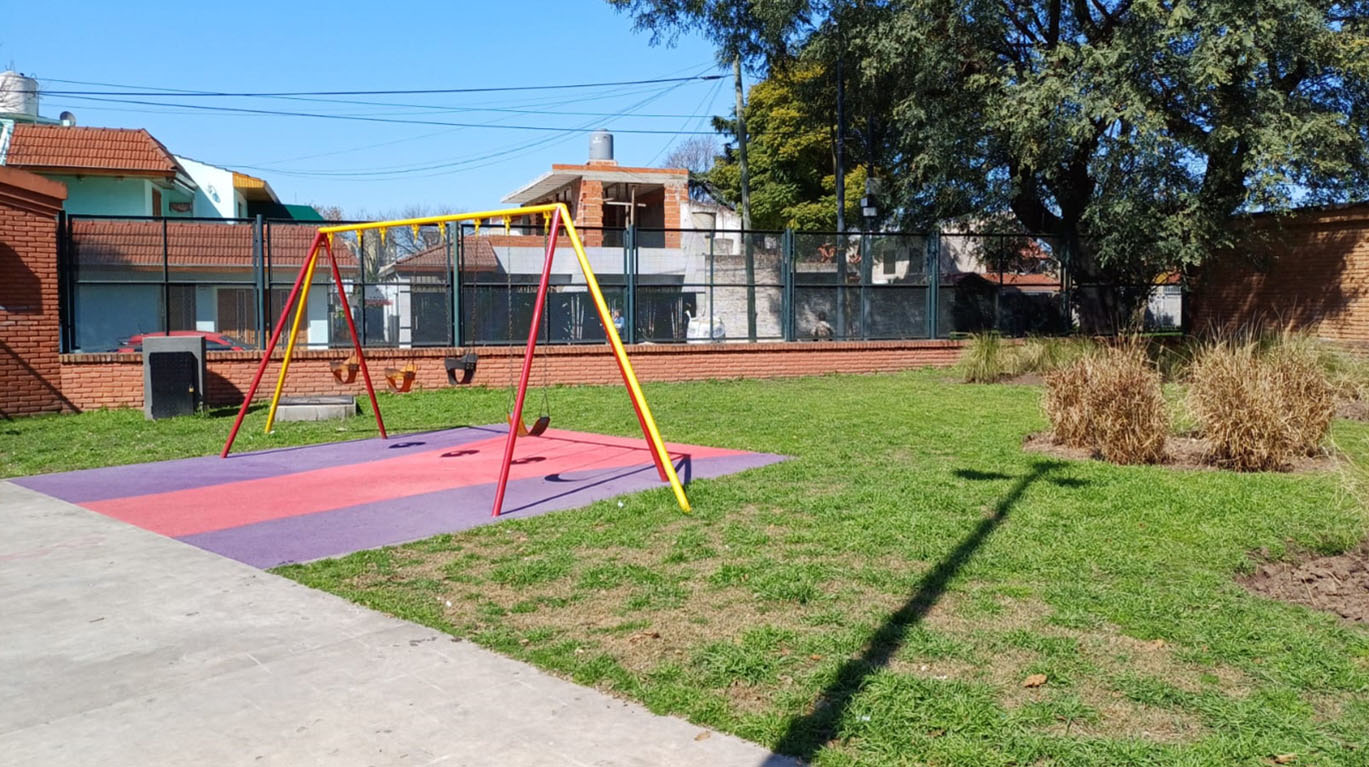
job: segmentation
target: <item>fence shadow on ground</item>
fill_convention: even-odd
[[[1067,478],[1051,478],[1050,474],[1068,465],[1060,461],[1038,460],[1033,462],[1027,472],[1017,477],[1011,488],[995,505],[991,514],[982,519],[958,545],[920,579],[907,602],[888,617],[868,638],[860,655],[845,662],[837,673],[835,680],[819,694],[810,713],[792,719],[785,733],[776,745],[776,751],[809,761],[834,738],[846,712],[868,678],[887,666],[902,646],[909,631],[916,626],[941,599],[953,579],[988,540],[1031,486],[1043,480],[1067,487],[1083,486],[1084,481]],[[960,468],[954,472],[960,478],[975,481],[992,481],[1013,479],[1013,475]]]

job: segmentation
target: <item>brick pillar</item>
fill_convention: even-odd
[[[664,247],[669,248],[679,248],[681,243],[681,236],[679,231],[673,231],[681,228],[681,207],[687,196],[687,183],[665,185],[663,190],[664,220],[664,225],[666,229]]]
[[[75,409],[61,392],[61,368],[59,358],[60,328],[57,264],[57,220],[68,192],[63,184],[12,168],[0,167],[0,416],[69,410]]]
[[[587,247],[597,247],[603,245],[603,234],[601,228],[603,224],[603,186],[602,182],[581,179],[579,186],[579,190],[576,225],[582,227],[594,227],[583,232],[583,244]]]

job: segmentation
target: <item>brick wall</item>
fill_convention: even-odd
[[[1188,299],[1190,328],[1197,332],[1242,330],[1259,326],[1289,327],[1330,340],[1357,345],[1369,345],[1369,204],[1317,211],[1307,210],[1279,220],[1257,221],[1243,245],[1215,259],[1199,271]]]
[[[60,387],[58,282],[57,273],[57,222],[66,194],[65,185],[19,170],[0,166],[0,417],[72,409]]]
[[[629,356],[640,379],[647,382],[782,377],[836,373],[888,372],[930,366],[948,366],[957,361],[962,344],[950,341],[895,341],[887,342],[840,342],[678,345],[641,345],[628,348]],[[61,356],[61,387],[77,409],[142,406],[142,372],[139,354],[82,354]],[[614,384],[622,381],[608,345],[551,347],[540,353],[533,375],[534,385],[546,380],[557,384]],[[241,402],[261,357],[254,352],[212,352],[208,354],[207,400],[213,405],[235,405]],[[297,352],[286,379],[286,395],[349,393],[365,396],[361,378],[349,386],[335,382],[328,363],[346,356],[346,350]],[[414,388],[441,388],[447,386],[444,359],[453,349],[374,349],[366,353],[373,381],[379,390],[385,390],[384,369],[414,362],[418,369]],[[514,347],[476,348],[481,358],[472,385],[507,388],[515,383],[524,350]],[[278,359],[270,364],[257,398],[268,399],[278,370]]]

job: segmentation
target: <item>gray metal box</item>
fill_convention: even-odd
[[[156,419],[192,414],[203,404],[206,374],[204,336],[194,335],[176,336],[145,336],[142,342],[145,418]]]

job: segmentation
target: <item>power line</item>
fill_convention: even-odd
[[[175,108],[243,114],[341,120],[394,124],[424,125],[444,127],[480,128],[571,133],[581,133],[594,129],[495,123],[471,123],[401,118],[259,109],[244,107],[234,107],[147,101],[131,99],[68,95],[67,98],[106,103],[151,106],[166,106]],[[624,129],[615,129],[618,133],[654,135],[684,135],[683,131],[656,129]],[[698,134],[710,134],[714,132],[693,131]]]
[[[555,145],[569,139],[569,135],[553,135],[514,145],[491,152],[487,151],[461,158],[423,166],[397,166],[389,168],[356,169],[346,170],[296,170],[266,167],[236,163],[230,165],[251,170],[302,177],[345,178],[380,180],[384,177],[393,178],[405,177],[420,178],[448,175],[458,170],[469,171],[503,162],[500,158],[534,148]],[[662,89],[625,108],[619,116],[630,116],[632,111],[648,104],[683,86],[683,82]],[[594,122],[587,122],[577,129],[569,129],[565,132],[583,132],[590,129]],[[420,177],[409,174],[423,173]]]
[[[684,77],[551,85],[511,86],[473,88],[303,91],[255,92],[199,91],[175,89],[126,91],[68,91],[36,89],[24,89],[18,92],[36,93],[53,96],[132,96],[155,97],[287,97],[320,96],[407,95],[421,95],[508,92],[579,89],[718,80],[725,76],[719,74],[707,75],[696,75]]]

